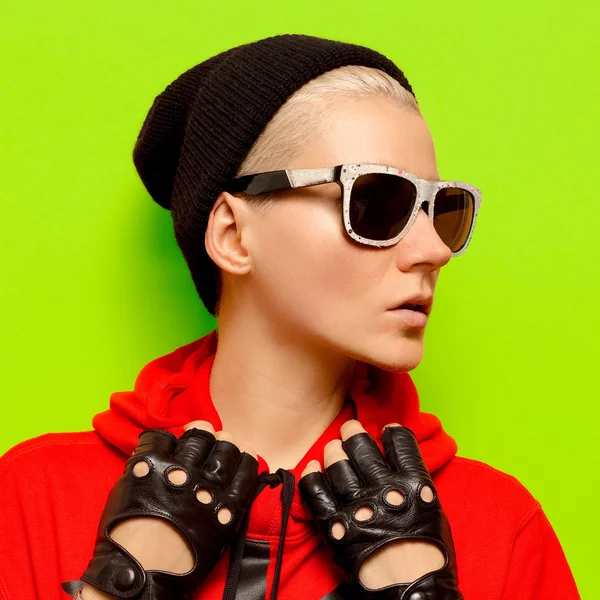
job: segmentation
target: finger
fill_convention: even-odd
[[[334,439],[326,444],[324,448],[324,465],[326,468],[332,464],[338,461],[348,459],[348,457],[344,451],[342,447],[342,442],[338,439]]]
[[[252,448],[247,446],[239,445],[240,450],[242,453],[246,453],[257,459],[257,455],[256,451]]]
[[[138,445],[133,454],[134,455],[141,453],[154,452],[161,454],[166,454],[170,455],[177,439],[175,435],[167,431],[159,429],[149,429],[141,432],[138,437]]]
[[[233,437],[229,432],[221,430],[215,433],[215,436],[217,440],[224,440],[236,444],[236,443]]]
[[[349,421],[343,425],[341,430],[343,440],[341,445],[351,461],[355,471],[366,484],[375,484],[381,481],[388,475],[390,470],[382,454],[374,440],[357,421]],[[345,437],[350,433],[350,437]]]
[[[382,436],[382,442],[388,462],[394,471],[429,478],[429,473],[423,461],[416,438],[410,429],[396,424],[385,427]]]
[[[246,506],[250,499],[256,482],[258,477],[258,460],[247,452],[243,452],[234,475],[229,486],[229,496],[236,507],[242,508]]]
[[[172,457],[182,464],[191,468],[195,467],[197,468],[202,466],[206,460],[215,442],[215,437],[211,431],[194,427],[187,430],[181,435],[177,441]]]
[[[322,472],[318,471],[314,471],[307,474],[300,479],[298,485],[299,489],[304,500],[311,512],[315,520],[324,520],[334,515],[337,511],[337,505],[334,496],[330,487]]]
[[[358,498],[362,489],[362,483],[355,471],[350,460],[346,459],[337,461],[330,465],[325,470],[326,474],[329,480],[334,494],[336,498],[341,505],[347,504]]]
[[[213,426],[210,422],[203,420],[196,420],[184,425],[183,429],[186,431],[192,428],[196,428],[205,430],[210,432],[214,434],[215,430]]]
[[[310,473],[314,472],[321,471],[321,466],[318,460],[312,460],[307,464],[305,468],[301,474],[301,478]]]
[[[205,464],[205,477],[210,480],[222,486],[229,484],[236,471],[241,458],[241,452],[235,444],[227,439],[217,439]],[[230,437],[229,435],[219,437]]]
[[[341,504],[345,504],[355,499],[359,495],[362,485],[360,479],[353,468],[348,456],[343,449],[341,440],[333,440],[324,447],[324,457],[325,471],[336,499]]]
[[[366,431],[362,425],[358,420],[353,419],[347,421],[341,426],[340,431],[343,442],[344,441],[353,435],[357,433],[362,433]]]
[[[220,430],[215,433],[215,438],[218,440],[223,440],[231,442],[237,446],[241,453],[246,452],[257,458],[257,454],[255,450],[248,446],[239,442],[234,438],[232,434],[224,430]]]

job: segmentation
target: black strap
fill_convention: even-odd
[[[286,531],[290,512],[294,494],[295,482],[295,478],[291,472],[280,468],[277,472],[280,476],[282,480],[282,490],[281,494],[282,506],[282,522],[274,576],[271,593],[271,600],[276,600],[278,592],[284,549]]]
[[[266,487],[267,483],[262,475],[259,475],[258,481],[245,516],[241,524],[237,535],[230,549],[230,565],[225,584],[224,594],[222,600],[235,600],[242,566],[243,553],[248,531],[250,510],[253,503],[256,498],[260,493]]]
[[[264,488],[268,486],[274,488],[282,484],[281,498],[282,502],[282,522],[274,576],[271,592],[271,600],[276,600],[278,592],[287,526],[295,489],[295,479],[292,473],[284,469],[280,469],[274,473],[264,473],[260,475],[250,503],[250,507]],[[249,507],[230,551],[230,566],[225,585],[223,600],[236,600],[240,576],[249,523],[250,509]]]
[[[254,539],[247,538],[244,548],[241,570],[236,595],[236,600],[265,600],[267,588],[267,575],[270,563],[270,544],[268,540]]]

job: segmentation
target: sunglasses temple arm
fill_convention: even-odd
[[[241,192],[250,195],[256,195],[289,189],[307,187],[331,182],[338,181],[341,166],[330,168],[308,169],[294,169],[273,171],[259,174],[242,176],[231,180],[226,187],[226,191],[233,192]]]
[[[296,188],[306,187],[339,181],[339,175],[341,171],[341,166],[336,167],[313,169],[293,169],[285,171],[291,187]]]

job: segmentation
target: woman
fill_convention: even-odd
[[[468,247],[481,197],[478,188],[463,182],[440,182],[432,139],[407,79],[389,59],[368,48],[309,36],[283,35],[232,48],[183,73],[154,102],[135,146],[134,163],[153,199],[172,212],[175,234],[203,304],[218,320],[218,328],[206,336],[144,366],[131,393],[114,393],[109,409],[93,418],[94,432],[50,434],[18,444],[0,462],[3,507],[11,517],[1,541],[0,598],[81,596],[85,598],[303,598],[478,598],[487,599],[579,598],[562,549],[538,502],[512,477],[481,463],[456,456],[456,445],[435,416],[420,412],[418,397],[408,374],[422,359],[424,331],[440,269]]]

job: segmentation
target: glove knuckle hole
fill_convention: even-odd
[[[223,506],[218,509],[217,514],[217,520],[221,525],[226,526],[230,524],[233,520],[233,513],[231,509],[225,506]]]
[[[384,499],[387,504],[393,507],[397,507],[403,504],[405,500],[405,496],[400,490],[396,489],[391,489],[384,493]]]
[[[209,489],[203,488],[198,488],[196,491],[196,497],[199,502],[206,505],[210,504],[213,500],[213,495]]]
[[[337,520],[332,522],[330,526],[330,535],[334,540],[339,541],[343,539],[346,534],[346,525],[341,521]]]
[[[150,463],[146,460],[142,459],[135,463],[132,469],[132,474],[137,478],[142,478],[147,476],[150,472]]]
[[[185,485],[188,481],[189,477],[187,473],[184,469],[179,466],[173,466],[167,469],[166,474],[167,479],[171,485],[178,487]]]
[[[420,496],[422,500],[428,504],[432,503],[435,498],[435,494],[430,486],[426,484],[421,488],[420,492]]]
[[[374,517],[375,511],[373,506],[369,505],[359,506],[354,512],[353,515],[354,520],[363,523],[368,521]]]

